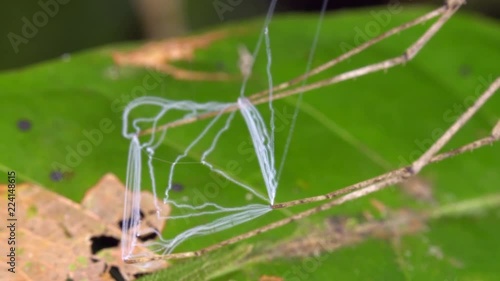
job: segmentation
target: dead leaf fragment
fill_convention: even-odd
[[[87,193],[83,206],[44,188],[33,184],[21,184],[16,187],[16,265],[16,275],[7,271],[9,265],[5,263],[0,263],[0,280],[98,280],[111,280],[109,273],[111,268],[117,269],[125,281],[135,279],[134,275],[146,272],[140,268],[126,264],[121,259],[121,251],[118,246],[121,236],[121,231],[118,225],[121,218],[116,213],[123,209],[123,196],[125,188],[114,175],[106,175],[100,182]],[[94,253],[96,249],[95,239],[102,239],[116,241],[115,245]],[[0,186],[0,205],[7,206],[6,186]],[[0,240],[6,241],[10,234],[9,230],[5,228],[0,228]],[[166,262],[161,261],[152,268],[148,268],[148,272],[168,266]],[[7,208],[2,208],[0,212],[1,217],[7,217]],[[158,229],[162,229],[164,225],[157,225]],[[97,200],[95,196],[102,196]]]
[[[223,81],[235,78],[228,74],[221,72],[205,72],[186,70],[174,66],[170,63],[178,61],[192,61],[196,50],[207,47],[215,41],[223,38],[227,36],[227,32],[223,31],[217,31],[193,36],[178,38],[171,38],[159,41],[147,43],[135,50],[128,52],[116,52],[112,55],[114,60],[117,65],[122,66],[126,65],[154,69],[172,76],[177,79],[182,80],[209,81]]]
[[[123,218],[123,199],[125,188],[118,178],[112,174],[106,174],[95,186],[88,190],[81,204],[84,208],[93,212],[106,223],[121,228],[121,222]],[[155,205],[155,197],[149,192],[142,191],[141,194],[141,212],[143,216],[140,229],[143,236],[154,236],[155,230],[159,231],[163,229],[165,225],[165,219],[156,219],[157,211]],[[161,216],[167,216],[171,210],[169,206],[162,203],[158,205],[162,207]],[[120,206],[116,208],[110,208],[110,206]]]

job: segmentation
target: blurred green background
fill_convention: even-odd
[[[92,0],[83,1],[73,0],[40,0],[38,1],[9,1],[3,4],[0,14],[0,32],[3,36],[0,47],[0,70],[20,67],[81,50],[114,42],[158,38],[180,35],[230,21],[261,15],[265,13],[270,1],[266,0],[134,0],[127,1],[113,0],[106,1]],[[278,0],[277,12],[304,11],[315,12],[321,8],[323,0],[306,1]],[[500,17],[500,1],[490,0],[476,0],[466,4],[464,9],[471,10],[493,17]],[[388,0],[329,0],[328,10],[333,10],[353,8],[364,6],[388,4]],[[412,3],[427,3],[441,4],[443,1],[430,1],[406,0],[401,2],[405,5]]]

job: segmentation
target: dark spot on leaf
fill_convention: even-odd
[[[216,63],[216,67],[217,71],[226,71],[226,66],[224,62],[220,61]]]
[[[131,222],[131,218],[127,218],[126,220],[120,220],[118,223],[119,228],[122,229],[123,227],[124,222],[127,222],[127,226],[128,225],[130,226]],[[124,231],[127,231],[130,227],[129,227]]]
[[[19,130],[23,131],[27,131],[31,129],[32,125],[32,124],[29,120],[25,119],[20,119],[17,124]]]
[[[155,239],[157,236],[158,235],[154,232],[151,233],[139,236],[138,238],[143,242],[146,242],[144,241]]]
[[[126,281],[126,280],[121,273],[118,267],[116,266],[111,266],[109,272],[112,278],[117,281]]]
[[[409,173],[410,176],[415,174],[415,172],[412,166],[409,166],[405,168],[406,172]]]
[[[145,276],[150,275],[152,274],[150,273],[146,273],[146,272],[144,273],[140,272],[142,273],[138,273],[133,276],[137,279],[138,279]]]
[[[130,227],[134,227],[131,224],[131,219],[130,217],[125,220],[125,222],[126,220],[128,226],[129,226],[126,230],[130,229]],[[124,220],[120,220],[118,223],[119,228],[121,229],[123,227],[124,221]],[[141,211],[143,210],[140,210],[139,215],[141,220],[145,217],[143,212]],[[141,222],[136,222],[136,226],[139,223]]]
[[[173,185],[172,183],[172,190],[177,192],[181,192],[184,188],[184,186],[183,185],[178,183],[174,183]]]
[[[345,232],[345,228],[346,218],[337,216],[332,216],[327,219],[328,226],[331,232],[333,231],[334,233],[338,234],[342,234]]]
[[[58,182],[62,180],[63,180],[64,177],[62,172],[60,171],[53,171],[50,173],[50,177],[52,181]]]
[[[103,236],[97,236],[91,237],[91,250],[92,254],[96,254],[97,253],[103,249],[110,248],[118,246],[119,242],[119,240],[115,238],[110,236],[106,236],[102,235]]]
[[[468,65],[461,65],[459,69],[459,73],[460,75],[465,77],[470,75],[472,72],[472,70],[470,66]]]

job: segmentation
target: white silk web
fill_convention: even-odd
[[[267,64],[266,69],[269,91],[269,101],[268,105],[270,116],[268,125],[257,109],[245,95],[245,91],[250,75],[244,77],[239,97],[235,97],[235,103],[180,101],[148,96],[138,98],[129,103],[123,113],[123,136],[130,141],[127,169],[126,187],[128,191],[125,195],[124,217],[122,227],[123,232],[122,243],[122,259],[142,257],[148,254],[142,246],[148,247],[160,255],[169,254],[179,245],[188,239],[207,235],[224,230],[249,221],[270,212],[277,193],[279,177],[283,168],[298,113],[296,109],[287,138],[279,169],[276,169],[275,156],[275,115],[272,98],[273,93],[271,34],[270,26],[277,0],[273,0],[270,5],[262,31],[253,54],[254,60],[258,55],[263,41],[265,47]],[[262,200],[262,204],[248,204],[240,206],[226,206],[213,202],[203,202],[199,204],[188,204],[172,195],[177,168],[196,146],[202,146],[202,140],[209,141],[210,145],[204,149],[199,160],[200,164],[252,195]],[[249,133],[258,162],[267,193],[261,191],[232,177],[232,175],[208,161],[210,155],[216,148],[222,136],[229,130],[238,111],[242,116]],[[165,161],[155,155],[169,137],[169,130],[155,130],[165,122],[178,122],[205,113],[215,113],[214,116],[180,154],[174,157],[172,161]],[[155,198],[162,199],[154,202],[158,219],[166,220],[204,218],[203,222],[184,230],[170,238],[164,238],[158,230],[141,228],[140,222],[143,215],[140,210],[141,199],[140,192],[145,184],[146,177]],[[318,22],[317,30],[305,71],[309,71],[327,2],[324,1],[323,9]],[[144,241],[141,236],[152,231],[160,238],[153,242]],[[157,171],[155,166],[156,159],[170,164],[169,168]],[[151,128],[152,134],[140,137],[140,132],[145,128]],[[224,115],[227,108],[238,106],[238,110]],[[158,178],[167,178],[166,183],[159,183]],[[170,206],[172,212],[165,212],[165,206]],[[159,193],[163,187],[165,192]]]

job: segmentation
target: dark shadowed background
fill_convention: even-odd
[[[127,1],[117,0],[102,1],[98,0],[40,0],[36,1],[9,1],[3,4],[0,14],[0,33],[2,37],[0,48],[0,70],[20,67],[81,50],[114,42],[160,38],[180,35],[231,21],[263,15],[267,10],[270,0],[131,0]],[[315,12],[321,9],[323,0],[304,1],[290,0],[279,0],[277,9],[279,13],[297,11]],[[390,2],[398,2],[398,0],[329,0],[328,10],[352,9],[364,6],[386,5]],[[467,4],[464,9],[484,14],[490,17],[500,18],[500,1],[492,0],[475,0]],[[400,0],[403,5],[421,4],[440,5],[443,1],[419,0]]]

